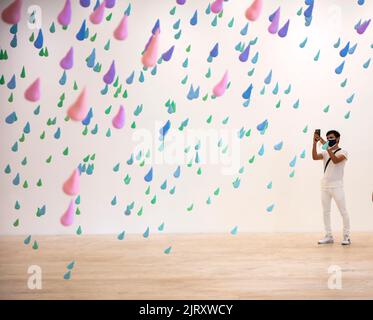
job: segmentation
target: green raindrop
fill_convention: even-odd
[[[82,230],[81,226],[79,226],[76,231],[77,236],[78,235],[81,235],[82,234]]]
[[[156,202],[156,196],[155,194],[151,200],[151,204],[155,204]]]
[[[146,195],[149,195],[150,191],[150,186],[148,186],[145,192]]]
[[[211,23],[211,26],[216,27],[217,25],[217,16],[215,16]]]
[[[192,211],[193,209],[194,204],[192,203],[187,209],[187,211]]]
[[[205,75],[206,78],[210,78],[211,76],[211,70],[209,66],[208,71]]]
[[[35,250],[37,250],[39,247],[37,242],[35,239],[33,246],[31,247]]]
[[[181,84],[185,85],[186,84],[188,79],[188,75],[187,75],[182,79]]]
[[[177,40],[180,38],[182,31],[181,29],[177,34],[175,34],[174,38]]]
[[[120,163],[117,163],[113,168],[113,170],[114,172],[118,172],[120,167]]]
[[[111,108],[113,106],[110,105],[105,111],[106,116],[107,115],[110,114]]]
[[[24,244],[27,245],[30,243],[31,239],[31,235],[30,235],[24,239]]]
[[[248,73],[249,76],[252,76],[254,74],[255,68],[252,68]]]
[[[55,25],[53,21],[49,29],[50,32],[53,33],[55,32]]]
[[[21,78],[25,78],[26,76],[25,68],[23,65],[22,70],[20,76]]]

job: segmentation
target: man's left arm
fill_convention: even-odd
[[[347,160],[346,156],[344,154],[340,155],[338,155],[334,154],[332,150],[331,149],[327,149],[329,155],[332,161],[332,162],[336,164],[345,160]]]

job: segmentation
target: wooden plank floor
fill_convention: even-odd
[[[334,245],[318,246],[316,242],[320,234],[309,233],[305,234],[258,234],[240,233],[235,236],[227,234],[190,234],[186,235],[164,234],[151,235],[147,240],[140,235],[128,235],[121,241],[112,236],[36,236],[39,246],[37,250],[32,249],[33,239],[29,245],[23,244],[24,237],[0,237],[0,299],[7,299],[318,299],[344,299],[348,298],[373,299],[373,234],[367,233],[353,234],[351,247],[341,247],[339,237]],[[27,288],[27,270],[30,265],[39,265],[42,269],[42,290],[32,290]],[[332,265],[340,266],[342,273],[342,290],[328,290],[328,268]],[[64,280],[63,275],[68,271],[66,265],[74,260],[75,264],[69,280]],[[172,251],[166,255],[163,250],[172,245]]]

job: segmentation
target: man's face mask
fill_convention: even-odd
[[[332,147],[337,143],[337,140],[335,139],[328,139],[328,144],[331,148]]]

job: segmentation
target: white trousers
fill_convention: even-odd
[[[321,199],[323,210],[324,225],[325,229],[327,235],[332,236],[331,223],[331,202],[332,198],[333,198],[343,219],[343,235],[350,235],[350,225],[349,216],[346,207],[344,189],[342,185],[341,187],[337,187],[321,188]]]

